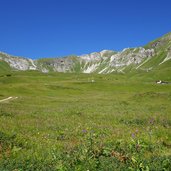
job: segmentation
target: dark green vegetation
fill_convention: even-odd
[[[168,67],[148,72],[130,73],[126,75],[120,74],[99,75],[50,73],[44,74],[34,71],[6,73],[4,72],[0,74],[0,100],[4,99],[11,96],[19,98],[0,102],[0,170],[7,171],[19,171],[36,170],[53,171],[58,170],[62,171],[69,170],[91,171],[96,170],[131,170],[142,171],[155,170],[162,171],[171,170],[171,93],[171,84],[161,85],[155,84],[155,80],[159,79],[171,81],[171,71]],[[95,79],[95,83],[90,81]]]

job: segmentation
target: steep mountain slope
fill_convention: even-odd
[[[38,66],[35,65],[33,60],[31,59],[24,58],[20,57],[15,57],[5,53],[1,52],[0,53],[0,60],[2,60],[9,64],[11,68],[18,70],[36,70],[36,67]]]
[[[155,52],[156,50],[156,54],[155,59],[154,57],[152,61],[151,59],[145,66],[147,67],[148,66],[154,67],[155,66],[159,66],[171,59],[171,33],[169,33],[160,38],[150,43],[145,47],[148,48],[154,48]]]
[[[151,42],[144,47],[132,48],[127,48],[120,52],[113,51],[109,50],[104,50],[100,52],[96,52],[80,56],[71,56],[60,58],[44,58],[36,60],[28,59],[29,58],[14,57],[10,55],[6,54],[2,52],[0,54],[0,59],[8,63],[10,67],[16,70],[38,70],[44,72],[69,72],[92,73],[97,73],[101,74],[104,73],[121,72],[125,73],[138,70],[147,71],[153,70],[159,68],[163,68],[171,66],[166,64],[169,62],[170,64],[171,54],[171,33],[169,33],[156,40]]]

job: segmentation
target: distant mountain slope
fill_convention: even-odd
[[[36,60],[28,59],[29,58],[14,57],[5,53],[0,52],[0,60],[9,63],[10,67],[16,70],[38,70],[42,72],[68,72],[91,73],[97,73],[102,74],[106,73],[119,72],[125,73],[136,70],[149,71],[157,68],[168,67],[167,63],[169,62],[170,67],[171,53],[171,32],[162,37],[155,40],[143,47],[131,48],[127,48],[120,52],[109,50],[104,50],[100,52],[96,52],[80,56],[71,56],[60,58],[44,58]]]

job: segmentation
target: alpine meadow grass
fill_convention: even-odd
[[[0,102],[0,170],[7,171],[47,171],[65,171],[72,170],[77,171],[110,170],[141,171],[162,170],[167,171],[171,170],[171,88],[171,84],[159,85],[155,84],[155,77],[152,73],[122,74],[110,74],[106,75],[92,74],[86,74],[52,73],[45,74],[34,71],[28,71],[24,72],[18,71],[19,72],[1,73],[0,80],[0,100],[10,97],[18,97]],[[169,73],[166,77],[170,79]]]

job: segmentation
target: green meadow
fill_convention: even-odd
[[[162,70],[162,72],[157,71],[122,74],[84,74],[54,73],[44,74],[36,71],[14,72],[4,72],[0,74],[0,100],[10,97],[15,97],[5,101],[0,101],[0,170],[5,171],[91,171],[113,171],[117,170],[126,171],[167,171],[171,170],[171,84],[157,85],[155,81],[163,78],[168,81],[171,81],[171,74],[170,70]]]

